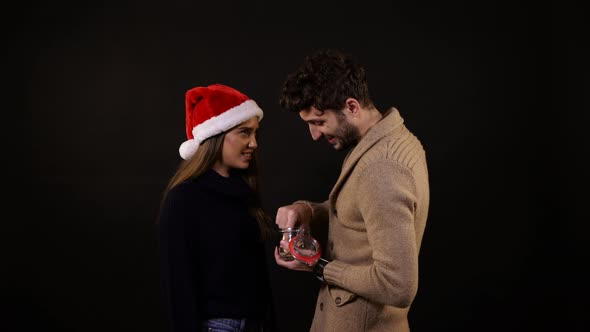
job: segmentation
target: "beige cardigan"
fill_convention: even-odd
[[[321,287],[318,297],[311,331],[409,331],[407,315],[418,288],[418,256],[429,209],[429,182],[425,153],[419,140],[404,126],[404,122],[397,109],[391,108],[379,122],[373,126],[354,148],[350,151],[343,164],[342,171],[326,203],[312,203],[315,223],[329,218],[329,231],[324,256],[331,261],[323,271],[327,284]]]

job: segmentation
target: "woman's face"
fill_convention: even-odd
[[[225,135],[222,150],[222,158],[214,164],[213,169],[223,176],[229,176],[230,169],[247,169],[253,157],[254,152],[257,147],[257,143],[256,136],[259,125],[257,117],[253,117],[230,130]]]

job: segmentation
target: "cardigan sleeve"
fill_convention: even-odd
[[[346,289],[372,301],[401,308],[409,307],[417,292],[418,274],[418,246],[414,224],[414,216],[416,200],[415,180],[412,171],[392,160],[382,160],[367,166],[358,177],[356,195],[359,211],[365,223],[368,242],[371,247],[372,259],[365,265],[351,265],[338,260],[331,261],[324,269],[325,280],[329,283]]]
[[[158,233],[159,243],[161,286],[163,298],[163,305],[169,321],[171,332],[200,331],[201,321],[200,312],[197,300],[197,287],[196,282],[197,278],[190,248],[189,230],[187,226],[190,218],[194,218],[194,204],[187,190],[181,185],[172,189],[165,198],[160,212]],[[196,220],[190,220],[193,224]]]

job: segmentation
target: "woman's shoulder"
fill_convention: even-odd
[[[190,197],[202,194],[205,189],[201,181],[198,181],[198,179],[188,179],[170,189],[167,195],[170,199],[181,199],[185,197]]]
[[[205,195],[200,185],[194,181],[188,180],[190,181],[185,181],[171,188],[166,194],[161,206],[160,219],[168,222],[179,219],[179,216],[187,216],[192,214],[196,210],[198,210],[198,206],[206,200],[207,195]]]

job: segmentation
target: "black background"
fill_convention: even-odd
[[[6,118],[4,134],[9,151],[22,161],[7,163],[17,170],[7,173],[7,182],[17,182],[17,190],[6,193],[16,200],[7,206],[5,264],[6,322],[20,329],[43,331],[166,331],[160,300],[155,219],[162,190],[179,162],[178,148],[184,137],[184,92],[195,86],[223,82],[251,96],[265,111],[259,143],[263,202],[269,213],[297,199],[324,200],[338,176],[344,153],[336,152],[327,144],[314,144],[303,121],[278,107],[278,95],[285,76],[302,62],[303,57],[319,47],[334,47],[350,53],[365,65],[373,99],[380,111],[395,105],[427,151],[431,181],[431,210],[421,250],[419,291],[409,316],[412,331],[588,331],[588,287],[584,274],[588,259],[583,242],[590,218],[584,209],[586,169],[580,161],[588,151],[585,144],[588,115],[587,46],[581,6],[564,2],[548,5],[471,1],[409,2],[363,1],[349,4],[338,1],[300,1],[288,3],[257,0],[248,2],[126,1],[75,3],[48,2],[24,7],[14,40],[20,67],[5,63],[9,70],[17,69],[17,84],[23,84],[23,116],[13,123]],[[318,284],[310,274],[283,270],[273,265],[271,273],[281,331],[307,331],[311,322]],[[326,229],[317,229],[315,234],[322,239]]]

